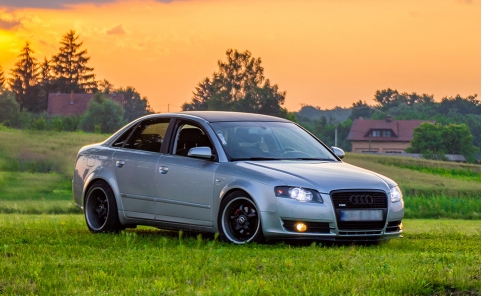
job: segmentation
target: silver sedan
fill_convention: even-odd
[[[404,206],[401,191],[394,181],[376,173],[341,162],[345,152],[335,147],[329,148],[300,126],[288,120],[264,115],[229,112],[194,111],[188,112],[149,115],[131,122],[103,142],[81,148],[77,157],[73,180],[73,191],[76,204],[83,209],[87,226],[93,232],[114,232],[139,225],[147,225],[167,229],[180,229],[217,233],[225,240],[237,244],[277,239],[298,239],[344,241],[378,241],[401,237]]]

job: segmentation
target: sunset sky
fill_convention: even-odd
[[[224,59],[226,49],[249,50],[256,57],[260,57],[265,70],[265,76],[287,93],[285,107],[292,111],[298,111],[303,103],[325,109],[337,106],[348,107],[355,101],[362,100],[371,103],[376,90],[391,88],[401,91],[434,94],[436,101],[445,96],[480,94],[481,62],[480,0],[305,0],[296,1],[274,0],[164,0],[138,0],[134,1],[112,0],[0,0],[0,64],[8,75],[26,41],[30,42],[38,61],[57,53],[61,37],[72,28],[78,33],[91,58],[89,65],[95,68],[96,79],[107,79],[117,87],[133,86],[148,100],[156,112],[166,112],[168,103],[171,111],[179,111],[182,104],[191,100],[192,93],[197,83],[217,70],[217,60]]]

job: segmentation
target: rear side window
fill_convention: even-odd
[[[135,125],[131,127],[120,136],[112,145],[114,147],[118,147],[120,148],[124,146],[128,139],[128,138],[131,134],[133,130],[137,125]]]
[[[126,134],[129,134],[128,138],[123,147],[123,148],[146,151],[155,152],[160,152],[169,124],[170,119],[166,118],[160,119],[149,119],[142,122],[137,125],[133,129],[130,134],[127,130]],[[123,135],[118,139],[120,139],[125,135]]]

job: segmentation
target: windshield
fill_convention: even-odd
[[[318,160],[337,161],[332,153],[308,133],[293,123],[277,122],[217,122],[210,125],[212,127],[230,160]]]

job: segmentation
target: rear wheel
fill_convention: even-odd
[[[92,233],[118,232],[124,228],[121,224],[119,220],[117,206],[113,192],[109,185],[102,181],[97,181],[92,184],[86,195],[85,201],[84,212],[87,226]]]
[[[236,191],[228,195],[221,204],[221,210],[218,221],[219,229],[221,233],[221,237],[226,241],[237,244],[241,244],[253,242],[260,242],[264,241],[259,213],[259,212],[251,198],[245,193],[241,191]]]

